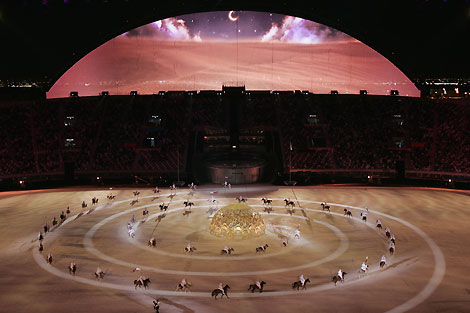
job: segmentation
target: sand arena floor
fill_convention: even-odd
[[[430,189],[402,188],[371,188],[342,186],[285,188],[265,185],[239,186],[228,190],[214,186],[200,186],[192,196],[187,188],[178,189],[173,199],[167,198],[171,191],[163,188],[156,197],[151,189],[142,189],[137,202],[132,189],[114,189],[115,201],[107,200],[110,189],[88,189],[84,188],[0,193],[0,253],[0,312],[152,312],[152,300],[158,298],[162,302],[160,312],[452,312],[470,312],[470,193]],[[258,238],[232,242],[209,234],[210,214],[208,198],[216,197],[218,208],[234,202],[238,195],[248,198],[247,204],[261,213],[267,227],[266,234]],[[72,210],[65,222],[45,236],[43,253],[38,252],[38,234],[45,222],[51,223],[68,205]],[[388,252],[388,240],[383,231],[375,229],[375,221],[379,218],[397,238],[396,252],[392,257]],[[212,299],[210,293],[220,282],[230,285],[229,299]],[[133,282],[141,273],[132,271],[136,266],[151,280],[150,289],[135,289]],[[310,280],[306,290],[293,290],[291,286],[301,273]],[[334,285],[330,280],[340,267],[347,273],[344,284]],[[247,288],[257,280],[267,281],[263,293],[250,293]],[[184,277],[193,284],[190,292],[175,292],[175,288]],[[134,214],[136,238],[128,237],[127,224]],[[273,199],[273,213],[265,212],[261,197]],[[366,275],[359,274],[359,268],[367,255],[370,267]],[[284,205],[284,197],[295,201],[295,212],[288,212]],[[99,265],[106,274],[104,280],[96,280],[93,275]],[[236,250],[229,256],[219,254],[226,244]],[[72,260],[77,264],[76,276],[70,275],[67,268]],[[185,214],[183,201],[194,201],[191,213]],[[170,202],[169,209],[162,218],[159,204]],[[185,253],[184,248],[189,242],[198,249],[192,254]],[[359,220],[359,214],[368,207],[367,223]],[[256,253],[254,248],[268,243],[266,253]],[[329,202],[331,213],[321,210],[321,201]],[[378,262],[385,253],[388,265],[381,269]],[[344,207],[351,207],[353,218],[344,217]],[[52,265],[46,264],[45,257],[50,251],[54,258]],[[147,242],[153,235],[157,241],[156,247],[148,247]],[[293,239],[293,233],[298,226],[301,231],[301,239]],[[100,198],[98,205],[91,206],[91,197]],[[146,207],[151,215],[144,219],[142,213]],[[284,248],[281,238],[289,238],[289,244]],[[81,209],[83,199],[89,204],[87,208]]]

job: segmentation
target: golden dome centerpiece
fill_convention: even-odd
[[[264,222],[260,214],[256,212],[249,206],[244,203],[236,203],[224,207],[217,211],[213,217],[210,226],[210,233],[216,236],[234,240],[239,240],[259,237],[265,233],[266,227]]]

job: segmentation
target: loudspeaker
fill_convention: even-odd
[[[405,176],[405,164],[404,160],[397,160],[395,164],[396,175],[396,179],[400,181],[404,180]]]
[[[70,182],[72,182],[74,179],[74,162],[65,162],[64,165],[64,177],[65,181]]]

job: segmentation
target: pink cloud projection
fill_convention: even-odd
[[[256,12],[236,12],[240,19],[235,22],[228,20],[228,12],[207,12],[166,19],[145,25],[118,36],[92,51],[73,66],[58,80],[47,94],[47,98],[67,97],[71,91],[78,91],[81,96],[97,95],[102,91],[108,91],[112,94],[128,94],[132,90],[136,90],[141,94],[152,94],[162,90],[197,90],[220,89],[223,83],[237,81],[252,90],[308,90],[315,93],[328,93],[332,90],[337,90],[341,93],[358,94],[360,89],[366,89],[371,94],[389,94],[392,89],[399,90],[400,95],[419,96],[419,91],[403,73],[384,57],[366,45],[343,33],[321,24],[295,17]]]

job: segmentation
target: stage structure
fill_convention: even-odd
[[[218,237],[222,237],[233,240],[240,240],[254,238],[258,237],[264,234],[266,229],[265,223],[259,213],[255,212],[252,208],[244,203],[236,203],[224,207],[215,213],[210,226],[210,233]]]

